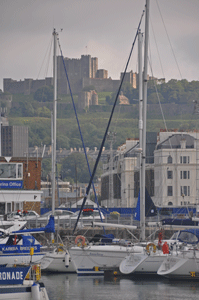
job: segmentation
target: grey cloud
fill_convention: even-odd
[[[51,37],[53,27],[64,29],[60,36],[60,40],[64,55],[70,57],[80,57],[80,55],[87,52],[93,56],[97,56],[99,60],[99,66],[108,70],[110,76],[118,79],[125,63],[133,41],[138,23],[145,4],[145,0],[48,0],[1,0],[0,5],[0,23],[1,49],[0,62],[1,66],[0,75],[0,86],[2,89],[3,78],[8,77],[19,80],[27,77],[32,78],[36,78]],[[195,0],[159,0],[158,2],[173,48],[185,75],[189,76],[188,80],[194,79],[199,80],[199,63],[198,59],[199,45],[199,20],[198,16],[199,6],[199,1]],[[167,80],[179,72],[173,72],[174,67],[172,55],[157,6],[157,0],[150,0],[150,16],[154,29],[161,56],[165,70],[165,75]],[[157,53],[151,35],[151,48],[155,54],[152,54],[152,59],[154,66],[154,76],[162,76],[157,60]],[[135,53],[131,65],[131,69],[136,70],[136,57]],[[187,67],[187,62],[189,62],[189,72],[185,71]],[[142,26],[142,31],[144,31],[144,22]],[[182,60],[186,60],[185,64]]]

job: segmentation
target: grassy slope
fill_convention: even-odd
[[[93,111],[83,112],[82,113],[78,112],[79,121],[83,135],[85,145],[91,148],[100,146],[108,121],[110,116],[111,106],[106,105],[106,96],[111,95],[111,93],[104,92],[98,94],[99,100],[99,105],[98,109],[103,108],[97,112]],[[137,108],[132,106],[126,107],[116,106],[116,107],[109,131],[116,132],[116,141],[114,145],[114,148],[125,142],[126,138],[133,138],[138,137],[138,113]],[[21,117],[15,118],[9,118],[10,125],[25,125],[29,127],[29,138],[30,146],[44,144],[48,145],[51,143],[50,130],[51,132],[50,118],[34,117]],[[62,113],[58,112],[59,117],[57,121],[57,125],[58,147],[68,148],[73,147],[81,147],[81,142],[74,111],[70,110],[65,118],[62,118]],[[196,124],[197,116],[190,115],[172,116],[167,115],[166,123],[167,129],[180,129],[187,130],[196,128]],[[154,116],[149,114],[147,122],[147,131],[157,132],[161,129],[165,129],[164,123],[160,114]],[[22,101],[28,101],[33,102],[33,95],[28,96],[20,95],[16,95],[12,98],[14,102]],[[61,103],[71,103],[71,99],[70,96],[62,95],[58,97],[61,98]],[[77,102],[77,95],[74,95],[74,101]],[[109,147],[107,143],[104,146]]]

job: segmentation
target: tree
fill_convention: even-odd
[[[41,102],[53,101],[53,87],[44,86],[40,88],[34,93],[34,99]]]
[[[50,109],[49,109],[45,106],[37,108],[37,111],[36,109],[37,114],[39,117],[43,117],[50,118],[51,117],[51,113]]]
[[[63,179],[69,181],[73,183],[77,181],[78,182],[85,183],[89,183],[90,177],[85,156],[83,153],[73,153],[70,155],[62,161],[61,174],[62,172]],[[94,182],[96,178],[100,176],[101,172],[102,172],[101,165],[100,165],[95,175],[94,180]],[[91,173],[94,166],[94,162],[89,156],[88,159],[89,163],[91,171]]]
[[[48,176],[51,172],[52,161],[51,158],[46,158],[42,159],[42,178],[45,179],[47,178],[47,174]]]

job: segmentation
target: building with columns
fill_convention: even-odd
[[[154,152],[154,171],[155,193],[154,201],[157,206],[171,206],[194,205],[196,204],[197,192],[197,179],[199,175],[198,170],[197,164],[198,160],[197,155],[198,149],[196,136],[196,132],[188,133],[180,133],[174,132],[164,140],[158,144],[156,149]]]
[[[147,133],[146,158],[146,187],[152,199],[157,206],[162,207],[179,207],[189,205],[194,205],[199,204],[199,156],[198,152],[199,146],[197,132],[182,132],[172,131],[168,132],[162,131],[158,133]],[[126,143],[119,147],[116,154],[113,157],[113,162],[108,161],[103,167],[104,171],[101,179],[102,183],[101,188],[101,194],[102,198],[101,205],[109,207],[135,207],[137,203],[139,188],[139,154],[137,150],[139,147],[139,140],[133,139],[128,139]],[[113,199],[109,198],[110,180],[111,175],[113,179]]]

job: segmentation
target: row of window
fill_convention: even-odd
[[[186,196],[190,196],[190,186],[181,186],[180,189],[181,195],[182,197]],[[167,189],[167,196],[173,196],[173,186],[168,186]]]
[[[180,156],[180,164],[189,164],[190,162],[190,156]],[[172,164],[173,162],[173,157],[172,159],[171,155],[169,155],[167,161],[168,164]]]
[[[190,171],[180,171],[180,179],[190,179]],[[167,172],[167,179],[173,179],[173,171],[169,170]]]

